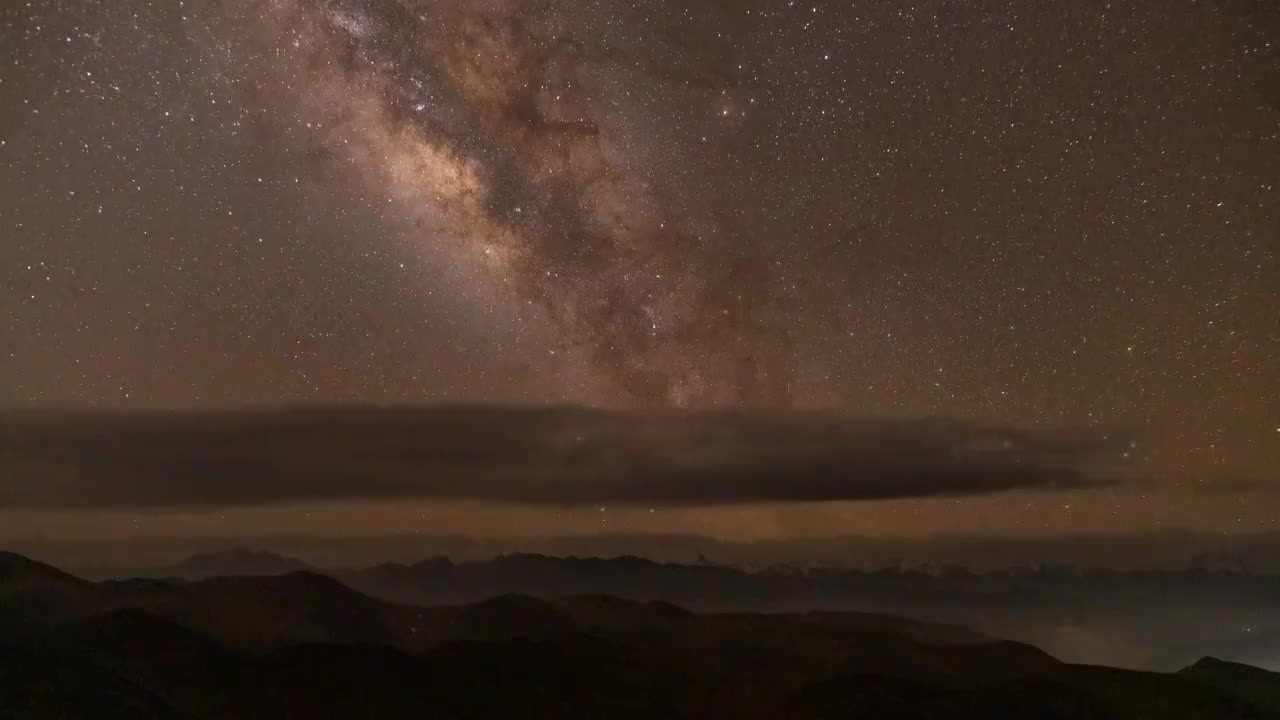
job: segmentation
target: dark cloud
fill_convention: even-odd
[[[1125,442],[1080,432],[1040,433],[943,421],[859,420],[818,413],[775,414],[658,412],[637,413],[569,408],[442,407],[422,409],[277,410],[189,414],[54,413],[10,415],[0,423],[0,507],[211,507],[354,498],[444,498],[543,504],[619,504],[667,506],[976,495],[1016,489],[1088,488],[1112,482]]]

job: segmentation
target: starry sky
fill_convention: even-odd
[[[786,0],[29,0],[0,8],[0,407],[183,410],[302,404],[567,404],[627,410],[742,408],[765,412],[810,408],[869,418],[945,418],[1024,429],[1081,428],[1136,437],[1122,488],[977,498],[697,510],[641,511],[613,522],[626,529],[707,530],[726,537],[822,532],[1115,531],[1152,527],[1247,530],[1275,527],[1280,463],[1280,11],[1264,1],[1082,2],[790,2]],[[369,501],[370,524],[411,528],[431,509],[445,528],[597,528],[600,513]],[[300,530],[339,526],[350,512],[331,506],[286,515]],[[68,529],[139,522],[66,511],[53,524]],[[9,522],[47,528],[53,519],[43,510]],[[147,523],[190,527],[191,516],[151,516]]]

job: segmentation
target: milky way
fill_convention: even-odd
[[[726,57],[705,58],[658,36],[641,50],[593,32],[595,27],[644,25],[648,17],[622,7],[584,9],[577,3],[357,2],[237,3],[231,12],[261,44],[253,53],[285,48],[273,72],[328,129],[328,152],[358,159],[377,187],[396,197],[417,220],[423,242],[449,242],[460,261],[484,263],[512,291],[513,300],[535,302],[549,312],[568,340],[643,404],[782,403],[789,401],[790,337],[804,323],[780,315],[769,264],[779,258],[759,257],[758,238],[730,227],[741,208],[695,209],[709,201],[688,150],[664,162],[652,148],[665,138],[659,110],[645,105],[638,95],[703,105],[709,116],[745,113],[726,104],[738,80]],[[658,177],[688,176],[672,183],[684,199],[670,203]]]
[[[1274,490],[1280,449],[1280,16],[1266,3],[1230,0],[1154,4],[991,2],[870,3],[685,0],[639,3],[616,0],[228,0],[176,3],[34,1],[0,9],[0,271],[0,406],[80,405],[178,409],[297,403],[571,403],[610,407],[815,408],[877,418],[941,417],[1014,428],[1082,428],[1138,438],[1141,483],[1119,493],[1005,502],[994,511],[1014,523],[1119,526],[1134,522],[1258,526],[1274,502],[1236,493]]]

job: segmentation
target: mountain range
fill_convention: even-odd
[[[962,567],[934,564],[896,565],[872,571],[816,567],[779,566],[751,571],[700,560],[693,563],[658,562],[630,555],[609,558],[511,554],[487,560],[456,562],[441,556],[414,563],[386,563],[365,567],[318,567],[300,559],[254,549],[200,554],[175,565],[117,573],[117,577],[137,575],[195,580],[221,576],[277,575],[300,571],[322,573],[366,594],[395,603],[419,605],[466,604],[512,593],[550,599],[576,595],[609,595],[637,601],[665,602],[703,613],[787,613],[813,610],[852,611],[906,616],[921,621],[974,627],[983,632],[1033,644],[1066,661],[1171,672],[1206,655],[1280,670],[1280,576],[1251,574],[1223,567],[1136,571],[1086,570],[1070,566],[1030,565],[980,573]]]
[[[873,614],[839,612],[695,613],[665,602],[625,600],[598,594],[550,598],[506,594],[478,602],[430,607],[377,599],[324,574],[300,570],[278,575],[87,581],[21,556],[0,554],[0,706],[13,718],[399,718],[588,718],[982,718],[1016,716],[1071,719],[1148,717],[1229,720],[1276,717],[1280,709],[1280,675],[1209,658],[1169,675],[1064,663],[1031,646],[956,627]]]

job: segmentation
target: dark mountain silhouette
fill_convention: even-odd
[[[1280,717],[1280,674],[1241,664],[1223,661],[1215,658],[1207,657],[1178,672],[1180,677],[1214,688],[1226,694],[1246,699],[1259,708],[1269,712],[1275,717]]]
[[[1280,620],[1273,611],[1280,601],[1280,577],[1198,570],[1172,571],[1086,571],[1075,567],[1043,565],[980,573],[955,568],[896,565],[876,571],[815,568],[779,568],[751,571],[710,564],[683,565],[626,556],[609,559],[516,554],[485,561],[456,563],[440,558],[411,565],[392,564],[330,572],[358,590],[390,601],[414,604],[468,603],[499,594],[524,594],[550,598],[576,594],[607,594],[636,600],[668,602],[699,612],[802,612],[815,608],[897,615],[952,625],[974,625],[982,631],[1035,644],[1072,661],[1172,671],[1208,654],[1248,662],[1268,662],[1280,648]],[[1234,618],[1235,627],[1222,625],[1224,617]]]
[[[22,719],[85,718],[106,717],[124,720],[164,720],[182,718],[186,716],[140,685],[123,678],[90,659],[73,655],[54,655],[34,649],[14,648],[0,645],[0,705],[6,718]]]
[[[19,631],[34,623],[67,617],[92,603],[96,586],[52,567],[15,554],[0,552],[0,632]]]
[[[1174,675],[1064,664],[1033,647],[951,627],[867,614],[825,612],[697,614],[663,602],[638,602],[597,594],[548,599],[508,594],[472,604],[426,607],[380,601],[321,574],[296,572],[278,576],[86,582],[18,556],[3,556],[0,653],[0,706],[13,718],[354,718],[601,718],[982,718],[1018,716],[1073,719],[1148,717],[1226,720],[1273,718],[1280,693],[1274,673],[1208,659]]]
[[[1029,564],[998,571],[975,572],[942,564],[896,563],[875,571],[786,566],[747,571],[704,560],[694,564],[665,563],[634,556],[603,558],[513,554],[480,561],[455,562],[441,556],[413,564],[390,563],[364,568],[315,569],[363,593],[395,604],[432,606],[473,604],[509,594],[554,599],[580,595],[613,596],[637,601],[667,603],[702,613],[802,613],[817,609],[872,616],[908,617],[928,625],[931,639],[946,631],[973,634],[964,627],[1036,645],[1067,661],[1171,672],[1207,655],[1271,667],[1280,653],[1280,617],[1273,611],[1280,602],[1280,576],[1205,569],[1127,571],[1087,570],[1067,565]],[[285,574],[303,561],[251,550],[201,556],[225,559],[213,564],[201,559],[145,574],[204,579],[213,565],[242,570],[234,575]]]

